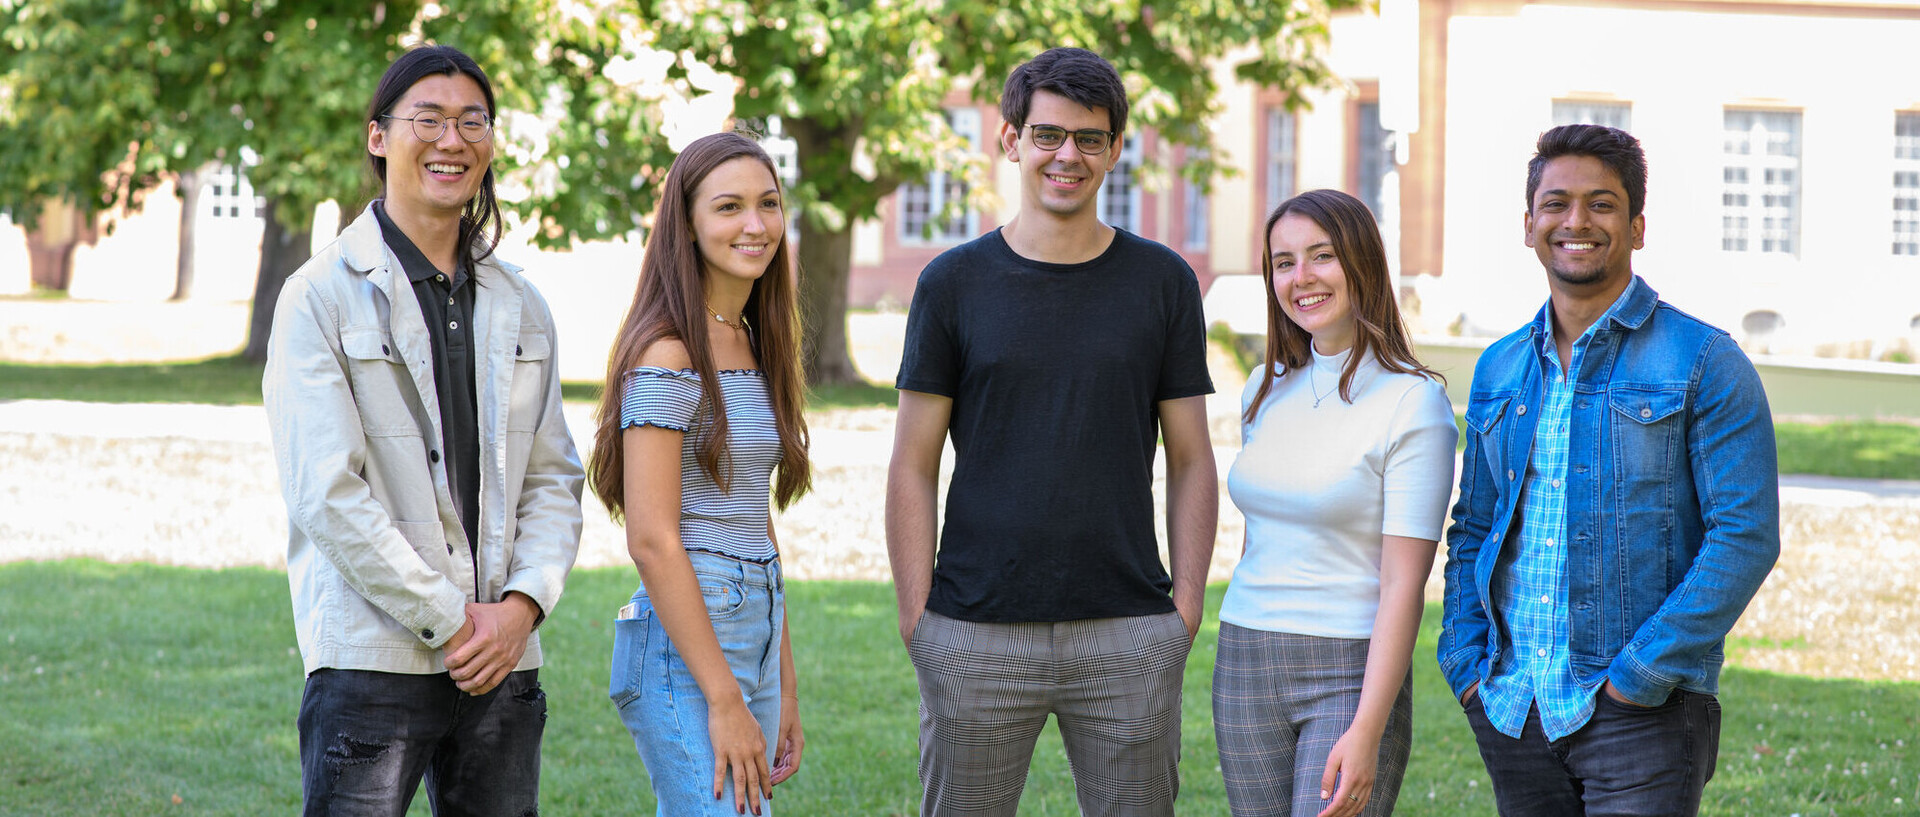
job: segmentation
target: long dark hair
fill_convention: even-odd
[[[756,142],[736,133],[718,133],[698,139],[677,156],[664,179],[634,298],[610,354],[606,382],[596,415],[596,431],[589,469],[593,487],[616,521],[624,516],[624,477],[621,412],[627,378],[651,343],[668,338],[681,341],[703,385],[700,414],[711,422],[695,458],[703,471],[725,490],[730,485],[730,470],[722,465],[728,458],[728,421],[708,338],[704,265],[692,229],[691,200],[699,185],[717,166],[747,156],[761,162],[779,184],[774,162]],[[765,273],[755,281],[744,310],[753,329],[748,336],[755,360],[766,378],[782,451],[772,492],[775,503],[783,510],[810,489],[809,435],[804,415],[804,379],[799,360],[800,326],[795,289],[796,268],[784,230]]]
[[[1444,378],[1417,360],[1392,289],[1384,245],[1371,211],[1360,201],[1342,191],[1323,189],[1305,192],[1281,203],[1266,220],[1263,236],[1262,276],[1266,291],[1268,330],[1265,361],[1260,384],[1242,417],[1250,424],[1270,391],[1276,364],[1290,372],[1312,365],[1311,335],[1285,315],[1275,294],[1272,239],[1273,228],[1285,216],[1293,212],[1308,218],[1328,234],[1344,274],[1356,329],[1353,349],[1338,381],[1341,399],[1351,404],[1351,384],[1361,362],[1371,355],[1388,372],[1423,375],[1444,382]]]
[[[416,83],[430,76],[463,74],[473,79],[484,93],[489,121],[497,121],[497,110],[493,88],[485,73],[473,59],[453,46],[425,45],[405,52],[391,64],[383,76],[369,105],[366,121],[386,130],[392,126],[391,120],[384,119]],[[459,245],[470,267],[491,255],[501,240],[503,222],[495,193],[495,171],[489,163],[476,196],[467,202],[461,217]],[[369,166],[384,197],[387,166],[387,158],[368,151]]]

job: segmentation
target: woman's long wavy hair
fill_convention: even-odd
[[[706,426],[696,458],[702,470],[726,491],[730,485],[728,420],[709,341],[705,267],[692,227],[692,197],[705,178],[720,165],[743,156],[761,162],[779,185],[775,163],[757,143],[737,133],[717,133],[695,141],[676,157],[663,183],[634,298],[614,344],[598,409],[590,472],[593,487],[616,521],[624,515],[624,460],[621,423],[622,401],[628,378],[651,343],[667,339],[681,341],[703,386],[699,414]],[[771,495],[782,510],[810,489],[809,435],[804,415],[804,377],[799,359],[801,328],[795,291],[797,271],[784,231],[765,273],[754,284],[744,311],[753,330],[747,336],[756,362],[766,378],[782,451]]]
[[[1305,215],[1329,235],[1344,275],[1356,330],[1353,349],[1338,381],[1341,399],[1351,404],[1351,385],[1360,363],[1371,355],[1388,372],[1423,375],[1444,382],[1444,378],[1417,360],[1394,295],[1383,242],[1369,208],[1347,193],[1325,189],[1304,192],[1280,204],[1266,220],[1263,241],[1262,276],[1266,291],[1268,334],[1264,367],[1258,387],[1243,416],[1243,422],[1252,423],[1274,382],[1275,369],[1288,373],[1312,365],[1311,335],[1285,315],[1275,292],[1272,235],[1275,225],[1287,214]]]

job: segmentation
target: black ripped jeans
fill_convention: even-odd
[[[414,675],[368,671],[321,669],[308,677],[298,718],[305,816],[403,817],[424,775],[429,802],[436,817],[526,817],[537,814],[540,747],[547,706],[535,670],[514,672],[495,689],[476,698],[458,690],[448,674]]]

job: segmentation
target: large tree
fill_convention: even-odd
[[[1118,0],[1090,3],[1079,0],[743,0],[638,0],[655,48],[685,53],[739,79],[735,114],[749,120],[777,116],[798,146],[800,179],[794,192],[804,210],[799,229],[803,305],[807,313],[806,362],[811,382],[844,382],[858,378],[847,354],[845,315],[854,221],[874,217],[883,197],[937,168],[961,170],[984,182],[984,157],[961,150],[942,112],[947,95],[968,86],[976,98],[993,99],[1010,68],[1052,46],[1081,46],[1103,54],[1121,70],[1135,101],[1134,128],[1154,128],[1173,144],[1196,144],[1204,139],[1204,124],[1219,104],[1215,66],[1229,62],[1238,77],[1296,94],[1330,77],[1319,55],[1326,43],[1329,8],[1357,5],[1357,0],[1243,3],[1236,0]],[[1182,173],[1202,182],[1231,158],[1209,151]]]
[[[264,206],[266,222],[246,356],[261,360],[280,284],[308,257],[316,205],[334,199],[350,218],[377,189],[364,155],[365,105],[386,66],[408,46],[425,40],[457,45],[488,69],[501,110],[520,116],[503,118],[499,169],[504,176],[525,165],[565,169],[561,183],[533,171],[514,207],[540,220],[544,243],[628,233],[651,202],[635,196],[664,156],[651,101],[599,71],[623,54],[622,37],[639,27],[629,15],[578,13],[582,6],[533,0],[473,0],[453,8],[421,2],[379,2],[349,14],[322,0],[266,2],[55,0],[0,2],[0,145],[0,206],[29,218],[48,200],[71,201],[89,216],[117,201],[136,202],[168,172],[189,175],[211,161],[242,165]],[[530,147],[551,125],[542,147]]]

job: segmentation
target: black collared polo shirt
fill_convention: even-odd
[[[400,261],[418,299],[433,349],[434,378],[441,412],[442,444],[452,496],[471,550],[477,547],[480,442],[478,437],[475,380],[476,351],[472,322],[475,297],[474,285],[464,257],[458,259],[452,276],[437,269],[385,213],[382,201],[372,204],[386,243]]]

